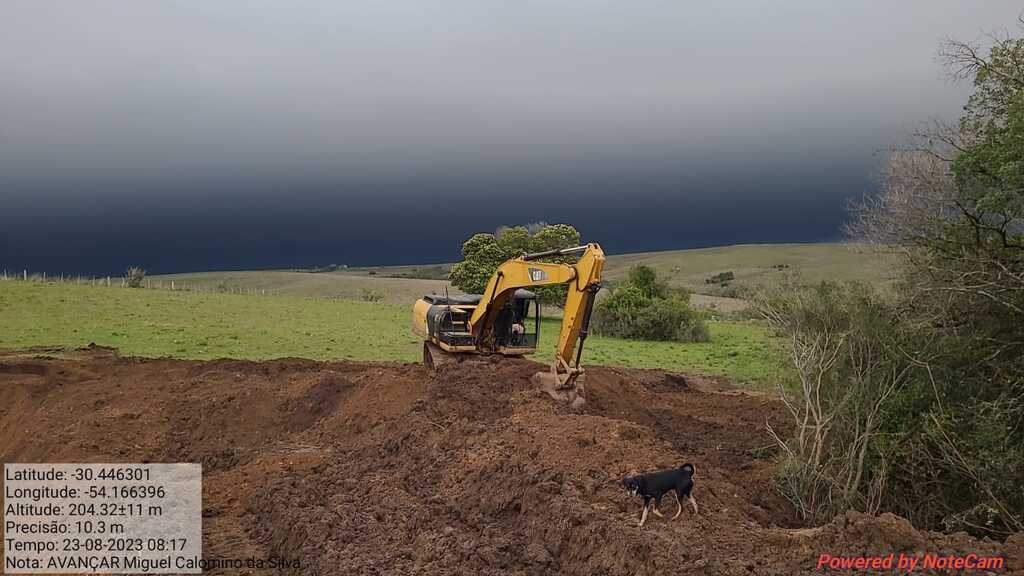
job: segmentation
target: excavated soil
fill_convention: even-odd
[[[783,408],[769,397],[738,390],[719,380],[647,370],[593,367],[588,370],[586,409],[575,415],[531,387],[530,376],[543,367],[527,360],[475,361],[445,367],[436,376],[417,364],[326,362],[293,359],[259,362],[120,358],[113,350],[94,348],[47,358],[47,350],[0,355],[0,460],[7,462],[201,462],[204,467],[204,555],[206,559],[285,558],[294,566],[282,572],[305,574],[815,574],[818,555],[878,555],[906,553],[1005,555],[1009,571],[1024,570],[1024,534],[1001,543],[919,531],[896,516],[870,517],[852,512],[820,528],[799,527],[789,505],[772,490],[772,443],[764,431],[766,419],[784,425]],[[640,503],[627,497],[618,482],[627,474],[683,464],[695,463],[698,516],[687,507],[677,521],[653,517],[642,531],[637,527]],[[279,573],[283,571],[224,568],[207,573]]]

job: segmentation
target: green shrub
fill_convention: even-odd
[[[143,283],[146,273],[146,271],[140,267],[129,267],[126,272],[125,281],[125,286],[132,288],[139,288],[143,287]]]
[[[785,439],[774,432],[779,422],[768,422],[769,431],[779,445],[781,457],[778,487],[806,521],[821,522],[852,507],[875,514],[880,508],[885,479],[878,464],[886,460],[883,448],[886,416],[911,383],[911,368],[899,352],[906,343],[895,306],[866,284],[825,282],[807,286],[792,277],[781,284],[765,289],[755,296],[754,306],[780,340],[793,369],[777,381],[779,396],[786,405],[791,419],[785,427],[794,431]]]
[[[735,275],[733,271],[726,271],[707,278],[705,280],[705,284],[716,284],[724,287],[729,285],[729,283],[735,279]]]
[[[383,291],[377,289],[367,288],[363,288],[360,293],[360,298],[362,301],[375,303],[383,301],[385,297],[385,295]]]
[[[591,326],[597,334],[628,339],[691,342],[703,342],[710,338],[703,317],[689,305],[689,293],[682,290],[671,288],[663,279],[659,279],[652,268],[643,265],[631,268],[627,278],[609,295],[596,304]]]
[[[979,535],[1004,536],[1024,527],[1024,492],[1020,488],[1024,475],[1024,360],[1019,356],[998,358],[1006,344],[998,339],[1020,338],[1021,323],[998,326],[1003,311],[977,304],[959,311],[946,296],[933,303],[920,295],[908,306],[906,282],[899,284],[904,291],[888,295],[862,284],[825,282],[807,286],[789,280],[756,296],[754,305],[783,345],[793,369],[790,376],[778,380],[779,394],[792,417],[783,436],[770,429],[780,448],[781,462],[778,487],[807,521],[822,522],[850,508],[871,512],[892,511],[930,529],[963,530]]]

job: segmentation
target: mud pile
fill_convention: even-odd
[[[525,360],[476,361],[443,368],[436,376],[417,365],[282,360],[266,362],[121,359],[111,351],[97,348],[53,360],[11,355],[0,359],[0,459],[6,462],[192,461],[204,464],[204,555],[209,559],[282,557],[300,563],[301,574],[773,574],[816,573],[818,555],[884,555],[890,552],[1007,555],[1010,569],[1022,569],[1024,537],[997,543],[917,531],[898,517],[849,514],[824,527],[799,528],[789,506],[772,489],[771,441],[764,432],[765,418],[784,424],[782,407],[767,397],[734,389],[718,380],[653,371],[595,367],[588,370],[586,410],[574,415],[532,388],[529,377],[542,366]],[[676,522],[653,517],[642,532],[637,528],[640,501],[628,499],[618,483],[624,475],[694,462],[700,516],[686,508]],[[664,512],[675,514],[675,503],[666,498]]]

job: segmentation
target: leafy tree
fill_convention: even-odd
[[[469,293],[481,293],[485,290],[487,282],[499,265],[510,257],[508,248],[500,245],[497,238],[492,234],[478,233],[469,238],[462,246],[463,261],[452,266],[449,276],[450,281],[458,288]]]
[[[987,51],[976,44],[954,41],[945,42],[941,54],[954,77],[973,80],[974,91],[958,124],[930,129],[909,148],[893,151],[879,193],[859,207],[851,231],[859,237],[906,255],[902,284],[896,295],[894,327],[904,332],[893,355],[912,370],[900,392],[889,397],[880,411],[878,434],[872,436],[866,473],[883,491],[878,497],[882,509],[894,510],[925,526],[999,536],[1024,529],[1024,374],[1024,38],[994,37]]]
[[[986,58],[977,45],[961,42],[948,42],[942,52],[955,77],[972,78],[975,90],[968,102],[954,140],[947,138],[956,152],[951,164],[956,190],[956,204],[961,217],[947,223],[958,229],[951,232],[966,232],[974,247],[988,253],[1008,249],[1019,258],[1024,250],[1024,67],[1024,39],[996,38]]]
[[[552,225],[546,225],[539,229],[532,237],[531,249],[534,251],[540,251],[567,248],[580,245],[581,239],[579,232],[573,226],[566,224],[554,224]]]
[[[463,261],[453,265],[449,274],[449,278],[453,285],[468,293],[482,293],[486,288],[487,282],[501,264],[509,259],[528,253],[573,247],[581,243],[580,234],[573,226],[566,224],[545,225],[532,234],[526,226],[502,227],[494,234],[481,233],[475,234],[464,243],[462,249]],[[535,289],[543,301],[560,305],[564,302],[566,291],[564,286],[546,286]],[[548,258],[542,261],[551,262],[571,263],[575,261],[576,256],[561,256]]]

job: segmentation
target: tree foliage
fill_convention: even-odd
[[[126,286],[132,288],[142,288],[144,284],[144,280],[146,275],[146,271],[143,268],[134,266],[127,268],[124,281]]]
[[[868,448],[863,473],[868,479],[852,502],[876,502],[880,509],[893,510],[924,526],[998,536],[1024,529],[1024,390],[1024,39],[994,36],[987,51],[975,44],[953,41],[945,42],[941,54],[953,77],[973,80],[974,92],[955,126],[937,125],[914,138],[910,146],[892,151],[879,193],[857,207],[850,231],[861,239],[905,255],[904,275],[885,316],[892,325],[884,355],[896,373],[907,373],[898,390],[886,398]],[[843,377],[839,366],[829,378],[844,378],[849,386],[861,386],[858,380]],[[874,499],[868,497],[868,486],[878,489]],[[804,471],[813,475],[823,471],[812,466]],[[843,307],[834,303],[829,314]]]
[[[658,277],[654,268],[642,265],[630,267],[627,278],[608,295],[597,302],[592,320],[594,329],[597,334],[631,339],[694,342],[708,341],[709,335],[704,320],[689,304],[689,294],[684,290],[670,287],[667,281]]]
[[[449,277],[453,285],[468,293],[482,293],[486,288],[487,282],[501,264],[507,260],[528,253],[567,248],[579,245],[581,241],[579,232],[572,225],[539,223],[534,225],[499,228],[494,234],[482,233],[475,234],[464,243],[462,249],[463,260],[452,266]],[[562,305],[566,293],[564,286],[544,286],[535,290],[544,302]],[[573,263],[577,257],[571,256],[559,256],[542,260],[550,262]]]

